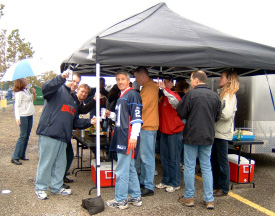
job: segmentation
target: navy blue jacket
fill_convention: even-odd
[[[38,136],[39,135],[47,136],[60,141],[67,143],[71,141],[72,133],[72,129],[75,128],[83,129],[91,126],[89,119],[79,119],[78,114],[78,104],[70,93],[70,88],[64,84],[66,80],[61,77],[63,76],[59,75],[51,80],[46,82],[42,87],[42,91],[45,101],[43,111],[41,115],[38,127],[36,132]]]

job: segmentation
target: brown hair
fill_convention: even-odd
[[[190,87],[190,83],[189,85],[186,81],[184,84],[183,82],[182,89],[182,90],[186,89],[187,91]]]
[[[237,75],[237,73],[231,69],[226,69],[228,70],[223,70],[225,71],[221,72],[226,74],[227,82],[223,87],[223,89],[220,95],[221,100],[225,95],[229,94],[231,98],[239,89],[239,83]]]
[[[18,79],[14,81],[14,86],[13,91],[16,92],[22,91],[26,86],[26,83],[25,78],[20,78],[22,79]]]
[[[140,74],[143,73],[147,75],[148,77],[149,75],[149,73],[146,67],[142,66],[140,66],[138,67],[132,72]]]
[[[206,83],[207,77],[206,73],[204,71],[200,70],[197,71],[193,72],[192,71],[191,77],[192,75],[193,79],[197,78],[198,79],[200,83]]]
[[[80,84],[78,87],[79,90],[81,88],[88,89],[88,93],[90,93],[91,89],[87,84]]]
[[[73,72],[73,75],[76,75],[80,80],[81,78],[81,76],[79,72]]]

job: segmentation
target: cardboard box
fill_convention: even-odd
[[[115,186],[116,178],[115,172],[116,166],[116,161],[113,160],[113,170],[111,170],[112,165],[111,161],[105,162],[100,162],[100,186],[102,187]],[[91,177],[94,183],[96,184],[96,161],[94,158],[91,162]]]
[[[230,169],[230,180],[237,183],[244,183],[251,182],[253,179],[254,173],[255,161],[253,160],[251,160],[251,165],[249,165],[249,160],[244,157],[240,156],[239,173],[238,172],[238,155],[236,154],[228,154],[228,157]],[[249,168],[250,170],[250,179],[249,176]],[[237,179],[239,175],[239,179],[237,181]]]

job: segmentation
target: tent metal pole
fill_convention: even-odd
[[[96,173],[97,181],[96,179],[97,187],[97,196],[100,196],[101,192],[100,194],[100,89],[99,85],[100,79],[100,64],[98,63],[96,63]]]

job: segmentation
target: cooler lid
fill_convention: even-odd
[[[236,154],[228,154],[228,160],[233,163],[238,164],[238,155]],[[246,158],[242,156],[240,156],[240,165],[247,164],[249,164],[249,160]],[[251,159],[251,164],[255,164],[255,161]]]
[[[100,169],[103,170],[111,170],[111,165],[112,167],[111,161],[103,162],[101,160],[100,165]],[[92,159],[91,162],[91,166],[97,167],[96,166],[96,159]],[[115,170],[117,165],[117,163],[114,159],[113,161],[113,170]]]

